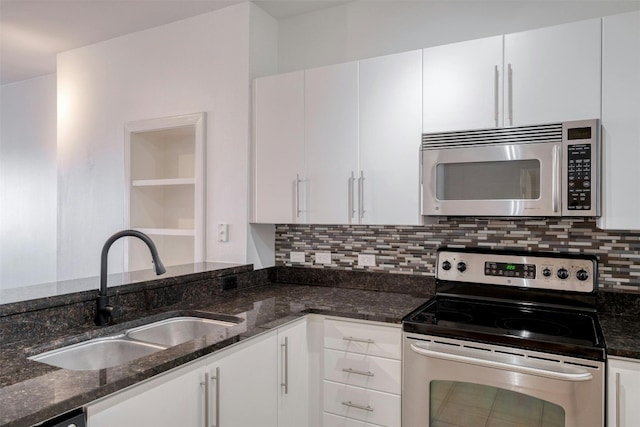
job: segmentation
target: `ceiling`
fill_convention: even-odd
[[[247,1],[243,0],[0,0],[0,86],[55,72],[57,53],[161,25]],[[253,1],[277,20],[345,3],[348,1],[312,0]]]

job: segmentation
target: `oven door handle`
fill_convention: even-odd
[[[424,348],[416,344],[411,344],[411,349],[415,352],[421,355],[450,361],[471,364],[489,368],[502,369],[507,369],[512,372],[528,374],[560,380],[573,382],[588,381],[592,379],[592,373],[580,370],[576,367],[574,372],[562,372],[551,369],[543,369],[539,367],[529,366],[525,366],[517,364],[509,363],[506,356],[498,355],[484,351],[476,357],[448,353]],[[538,366],[544,364],[537,361]]]

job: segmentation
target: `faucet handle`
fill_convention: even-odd
[[[122,311],[119,304],[120,300],[120,296],[119,291],[116,290],[116,292],[113,298],[111,299],[112,303],[108,303],[107,307],[105,307],[108,311],[110,318],[110,323],[114,318],[119,317]]]
[[[109,302],[109,297],[105,295],[99,295],[97,299],[96,314],[95,321],[96,325],[101,326],[105,326],[111,324],[114,318],[114,317],[118,317],[120,313],[120,309],[115,306]],[[119,294],[116,292],[115,298],[117,303],[119,300]]]

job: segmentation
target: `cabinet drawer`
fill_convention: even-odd
[[[325,348],[383,357],[400,360],[401,356],[401,332],[400,328],[382,326],[378,325],[354,322],[349,322],[327,319],[325,322],[325,329],[324,344]]]
[[[324,371],[325,379],[363,388],[399,394],[401,393],[401,364],[400,360],[382,358],[361,354],[325,349],[324,352]]]
[[[323,427],[378,427],[377,425],[371,424],[364,421],[343,417],[325,412],[323,414]]]
[[[324,399],[325,411],[334,414],[385,426],[400,426],[401,414],[401,404],[399,395],[392,394],[359,388],[329,381],[324,381]]]

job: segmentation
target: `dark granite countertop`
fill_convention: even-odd
[[[88,324],[61,332],[54,338],[30,338],[3,345],[0,357],[0,426],[24,426],[37,423],[83,405],[143,380],[262,332],[308,313],[315,313],[386,322],[399,323],[403,316],[425,301],[425,297],[416,297],[406,294],[331,287],[284,284],[272,284],[210,296],[197,302],[193,300],[145,312],[144,319],[133,319],[121,324],[102,328]],[[28,356],[52,348],[60,347],[79,340],[109,335],[147,322],[177,315],[201,314],[205,316],[220,313],[245,318],[234,330],[235,335],[226,337],[202,337],[147,356],[121,366],[95,371],[71,371],[28,360]]]
[[[640,363],[640,317],[609,314],[600,314],[599,318],[605,339],[608,356],[614,356],[638,359]]]
[[[91,316],[97,290],[85,290],[67,295],[53,295],[36,300],[0,305],[0,426],[29,426],[82,406],[144,380],[310,313],[314,313],[394,323],[428,299],[433,292],[433,279],[398,275],[340,271],[318,272],[313,269],[293,268],[254,271],[250,265],[204,264],[178,268],[172,275],[158,279],[146,273],[136,276],[116,278],[109,292],[123,309],[117,325],[99,328],[93,325]],[[225,335],[202,337],[158,352],[117,367],[93,371],[71,371],[28,360],[28,356],[88,339],[112,335],[143,324],[175,316],[196,315],[203,317],[216,317],[219,313],[245,319]],[[640,295],[626,295],[607,292],[599,294],[599,315],[609,355],[640,359]],[[235,275],[238,289],[224,292],[224,278]]]

